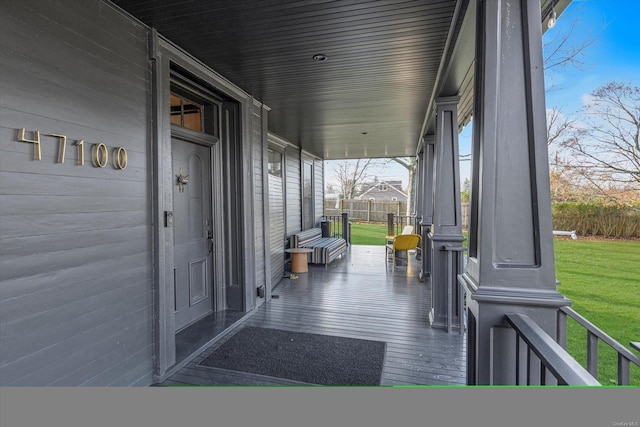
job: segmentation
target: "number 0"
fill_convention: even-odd
[[[106,146],[103,142],[94,146],[93,155],[94,165],[103,168],[107,165],[108,161],[108,151]]]
[[[117,169],[123,170],[126,168],[128,159],[126,149],[123,147],[118,147],[113,151],[115,151],[114,158],[115,165]]]

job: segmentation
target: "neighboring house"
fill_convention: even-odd
[[[366,185],[367,189],[360,195],[356,197],[356,199],[388,202],[402,202],[406,203],[408,198],[407,194],[402,191],[402,181],[379,181],[379,182],[368,184]]]

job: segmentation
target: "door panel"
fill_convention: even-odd
[[[173,138],[172,143],[172,158],[174,223],[175,313],[176,332],[185,327],[212,311],[213,303],[212,276],[212,262],[210,238],[212,234],[211,171],[211,148]],[[179,177],[182,177],[182,185]]]

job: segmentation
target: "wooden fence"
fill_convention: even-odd
[[[344,212],[348,213],[349,220],[353,222],[361,222],[386,223],[387,219],[387,213],[391,212],[397,215],[406,215],[407,206],[406,202],[399,202],[397,201],[391,202],[351,199],[339,200],[337,209],[335,200],[326,200],[324,206],[324,215],[338,215]]]
[[[624,238],[640,238],[640,214],[637,208],[606,207],[565,203],[555,203],[553,207],[553,222],[554,230],[576,230],[578,235],[599,235],[607,237]],[[387,213],[393,213],[395,217],[406,217],[406,202],[387,202],[356,199],[352,200],[341,200],[336,208],[336,200],[325,200],[324,215],[340,215],[344,212],[348,213],[349,221],[356,222],[387,223]],[[469,230],[469,202],[462,202],[461,209],[462,229]]]
[[[399,201],[390,202],[369,200],[345,199],[338,202],[336,206],[336,200],[325,200],[324,207],[324,215],[339,215],[344,212],[348,213],[350,222],[358,222],[387,223],[387,213],[393,213],[397,216],[402,216],[406,215],[407,206],[405,202],[397,202]],[[469,222],[469,202],[463,202],[461,208],[462,224],[463,228],[468,228]]]

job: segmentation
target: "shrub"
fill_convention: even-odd
[[[589,236],[587,235],[620,238],[640,238],[640,206],[623,206],[607,205],[596,203],[574,203],[562,202],[553,204],[552,209],[554,230],[576,231],[578,235]]]

